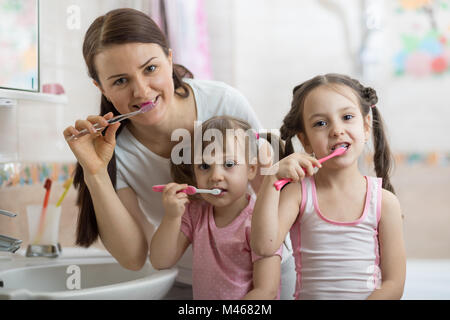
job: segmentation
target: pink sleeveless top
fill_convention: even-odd
[[[350,222],[339,222],[328,219],[322,215],[318,203],[315,185],[313,176],[302,180],[302,201],[299,214],[295,222],[290,229],[290,234],[294,253],[297,275],[295,299],[304,299],[308,300],[325,299],[333,300],[338,299],[366,299],[381,283],[381,275],[379,267],[378,227],[381,211],[381,198],[382,182],[381,178],[370,177],[366,176],[367,186],[365,206],[361,216],[358,220]]]

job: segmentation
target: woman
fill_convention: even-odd
[[[180,142],[171,140],[172,131],[182,127],[193,134],[195,121],[204,121],[216,115],[230,115],[247,120],[256,130],[261,129],[261,125],[246,99],[236,90],[220,82],[194,80],[187,69],[172,62],[172,53],[161,30],[145,13],[131,9],[117,9],[97,18],[88,29],[83,43],[83,54],[91,78],[102,94],[100,115],[76,121],[75,125],[65,129],[64,134],[66,139],[87,128],[92,134],[67,141],[78,161],[74,182],[79,191],[78,202],[80,209],[77,232],[77,245],[90,246],[100,236],[105,247],[125,269],[139,270],[147,260],[149,244],[155,229],[159,225],[164,212],[160,194],[151,191],[152,185],[170,183],[170,159],[172,148]],[[107,120],[116,115],[136,111],[139,106],[148,101],[154,102],[154,109],[124,121],[108,126]],[[292,255],[285,261],[290,262],[285,273],[290,275],[289,284],[295,283]],[[96,122],[106,128],[104,134],[97,133],[93,127]],[[255,179],[253,186],[256,191],[261,179]],[[181,277],[190,282],[189,275],[184,276],[181,268]],[[289,288],[291,292],[281,296],[291,297],[293,288]]]

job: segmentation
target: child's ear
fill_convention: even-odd
[[[173,65],[173,54],[172,49],[169,48],[168,51],[168,59],[171,66]]]
[[[308,139],[306,135],[302,132],[301,132],[297,134],[297,136],[299,139],[306,153],[311,154],[313,153],[313,151]]]
[[[250,162],[253,164],[249,164],[248,167],[248,180],[250,181],[254,179],[255,178],[258,171],[258,167],[256,158],[255,157],[254,162]]]
[[[372,128],[372,116],[370,113],[365,117],[364,118],[364,127],[365,141],[367,141],[370,139]]]

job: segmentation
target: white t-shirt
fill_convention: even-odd
[[[170,159],[159,156],[140,143],[125,126],[117,140],[116,149],[117,179],[116,190],[128,187],[133,189],[139,200],[140,207],[151,223],[156,226],[160,224],[164,211],[160,193],[152,192],[152,185],[166,184],[174,180],[170,177]],[[261,125],[249,103],[243,95],[235,89],[221,82],[205,80],[183,79],[192,88],[197,108],[198,121],[205,121],[214,116],[227,115],[245,120],[256,130],[262,129]]]
[[[125,126],[117,139],[116,149],[115,147],[117,170],[116,190],[129,187],[133,189],[137,196],[140,207],[149,222],[156,226],[160,225],[164,212],[161,193],[152,192],[152,185],[166,184],[174,180],[170,177],[170,160],[154,153],[142,144],[132,135]],[[262,127],[254,111],[245,97],[237,90],[224,83],[215,81],[191,79],[183,79],[192,89],[196,103],[197,113],[197,121],[205,121],[214,116],[227,115],[246,120],[255,130],[261,130]],[[191,283],[191,277],[189,273],[191,268],[190,250],[185,254],[179,265],[180,269],[179,281]],[[188,273],[182,272],[187,269]]]

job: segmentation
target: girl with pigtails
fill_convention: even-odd
[[[359,81],[341,74],[328,74],[315,77],[294,88],[292,106],[280,130],[282,139],[286,141],[285,156],[276,166],[275,174],[266,176],[258,194],[252,218],[251,246],[257,255],[271,255],[277,250],[289,231],[293,248],[297,273],[295,299],[400,299],[403,293],[406,269],[406,262],[402,228],[402,212],[390,180],[392,157],[377,104],[378,98],[375,90],[361,85]],[[374,147],[374,166],[376,177],[362,175],[358,167],[358,161],[371,136]],[[294,152],[292,142],[295,136],[299,138],[307,154]],[[328,160],[322,164],[317,160],[331,154],[338,148],[343,148],[343,153]],[[279,191],[273,186],[280,178],[292,181]],[[320,168],[315,173],[314,167]]]

